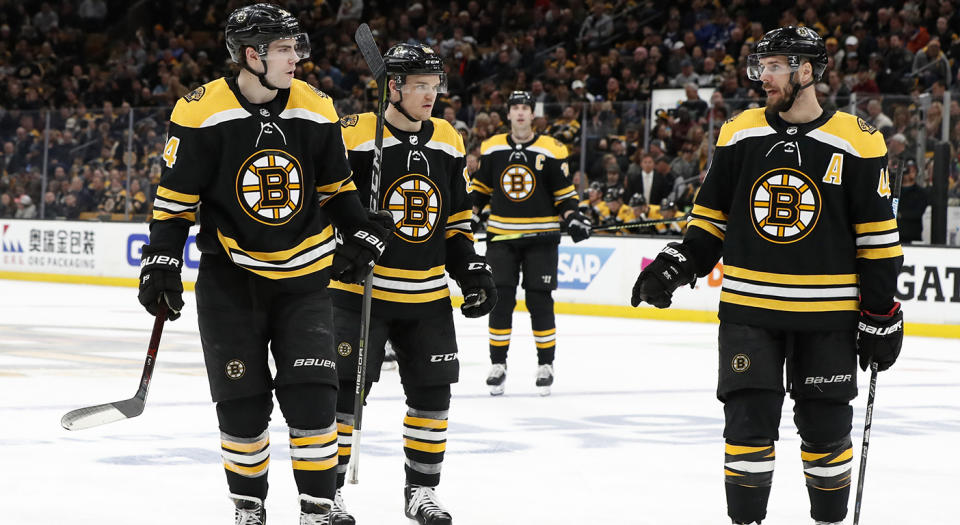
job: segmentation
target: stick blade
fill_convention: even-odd
[[[86,429],[138,416],[143,412],[144,403],[136,398],[121,401],[76,409],[69,412],[62,417],[61,424],[65,429],[73,431]]]
[[[373,74],[374,78],[378,80],[386,74],[386,67],[370,28],[366,23],[362,23],[357,29],[355,33],[355,40],[362,55],[369,68]]]

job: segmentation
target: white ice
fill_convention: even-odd
[[[516,313],[506,395],[491,399],[483,383],[488,368],[486,320],[467,320],[457,315],[461,365],[461,381],[454,386],[446,457],[439,494],[459,525],[670,524],[726,524],[722,469],[722,407],[714,395],[716,376],[716,325],[558,315],[558,348],[554,394],[539,398],[534,385],[535,353],[527,314]],[[192,293],[182,319],[166,325],[146,410],[141,417],[79,432],[68,432],[58,425],[62,414],[73,408],[127,398],[136,390],[152,320],[138,306],[135,289],[0,280],[0,523],[13,525],[94,524],[232,524],[232,512],[219,455],[219,435],[202,362]],[[956,477],[960,469],[960,345],[958,341],[908,337],[897,367],[880,375],[861,524],[958,524]],[[388,372],[373,392],[364,419],[360,484],[345,487],[346,503],[361,525],[409,524],[402,514],[403,461],[401,435],[404,402],[396,372]],[[784,407],[777,466],[766,525],[811,524],[789,399]],[[297,506],[283,419],[277,409],[271,422],[273,459],[270,471],[269,524],[296,524]],[[859,458],[866,388],[855,402],[854,455]]]

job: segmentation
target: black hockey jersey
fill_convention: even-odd
[[[811,123],[796,125],[785,122],[776,113],[750,109],[722,125],[713,161],[695,202],[683,244],[691,249],[699,276],[706,275],[722,255],[724,272],[718,317],[723,321],[796,330],[854,329],[860,308],[883,314],[892,306],[902,254],[896,222],[893,214],[885,142],[878,130],[856,116],[840,112],[826,112]]]
[[[487,232],[494,235],[554,231],[560,231],[559,215],[578,206],[578,197],[569,173],[566,146],[550,136],[536,135],[530,142],[523,144],[514,143],[510,134],[498,134],[482,143],[480,165],[471,182],[471,189],[474,205],[481,210],[489,201],[490,209]]]
[[[445,266],[468,253],[474,253],[471,226],[472,209],[466,192],[465,150],[461,137],[446,120],[432,118],[424,123],[418,133],[404,132],[385,122],[382,155],[382,170],[379,187],[379,208],[391,212],[396,228],[393,238],[373,271],[372,316],[412,318],[431,315],[451,308]],[[362,202],[369,202],[377,116],[372,113],[344,116],[340,122],[349,160]],[[360,310],[363,286],[332,281],[330,286],[335,305]]]
[[[330,98],[301,81],[295,79],[290,89],[280,90],[274,100],[262,105],[251,104],[240,94],[235,78],[220,78],[194,90],[178,101],[172,113],[163,159],[165,164],[154,204],[150,245],[176,253],[183,249],[189,226],[198,220],[201,227],[196,243],[202,252],[224,254],[237,265],[256,274],[274,280],[293,279],[297,286],[325,286],[335,245],[333,229],[320,207],[331,197],[341,192],[354,191],[336,113]]]

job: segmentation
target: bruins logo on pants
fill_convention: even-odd
[[[245,161],[238,172],[236,186],[238,202],[248,215],[259,222],[270,225],[281,225],[287,223],[302,207],[303,198],[301,165],[296,158],[282,150],[269,149],[256,152]]]
[[[518,202],[525,200],[532,195],[536,184],[536,179],[534,175],[525,165],[519,164],[511,164],[501,173],[500,182],[503,194],[513,201]]]
[[[767,172],[755,182],[751,191],[751,219],[757,233],[766,240],[779,244],[786,244],[798,241],[810,233],[816,225],[821,209],[821,197],[818,188],[811,178],[802,172],[789,168],[778,168]]]
[[[436,228],[442,207],[442,199],[438,189],[431,180],[421,174],[410,174],[397,179],[384,194],[383,209],[391,213],[396,227],[395,235],[409,242],[420,243],[427,241],[432,235]]]

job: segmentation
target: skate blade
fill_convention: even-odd
[[[384,362],[381,367],[382,372],[383,371],[389,371],[396,370],[398,367],[397,362],[393,361],[394,362]]]
[[[538,389],[539,394],[541,397],[545,397],[551,395],[551,387],[549,386],[539,386]]]
[[[490,396],[496,396],[503,395],[505,391],[505,387],[504,383],[499,385],[489,385]]]

